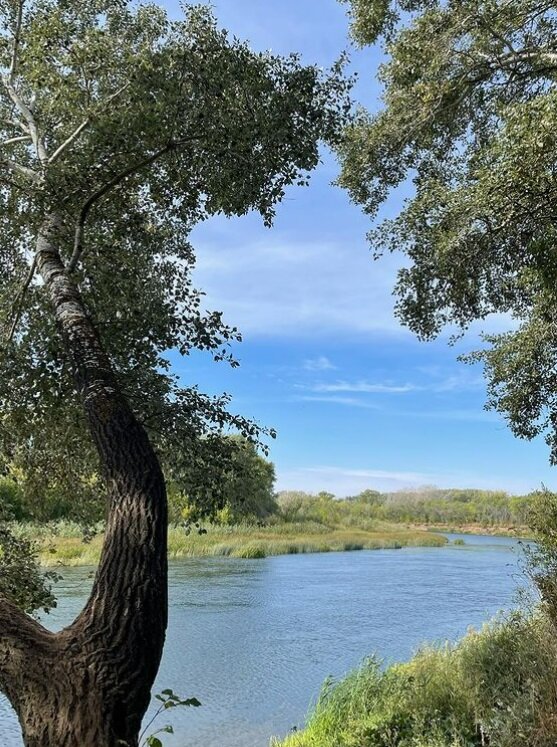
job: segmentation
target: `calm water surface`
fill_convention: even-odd
[[[189,559],[171,564],[169,638],[155,691],[170,687],[183,697],[197,696],[203,707],[165,713],[159,725],[172,722],[176,735],[164,735],[164,747],[267,747],[270,735],[284,735],[292,727],[301,725],[326,676],[341,676],[374,651],[387,661],[407,659],[422,640],[455,639],[501,609],[514,605],[517,588],[526,584],[519,567],[520,552],[517,541],[505,538],[463,536],[465,546],[282,556],[253,561],[224,558]],[[44,621],[52,630],[67,626],[82,606],[90,584],[91,569],[63,569],[64,580],[58,585],[59,608]],[[22,747],[16,720],[5,701],[0,701],[0,743],[5,747]]]

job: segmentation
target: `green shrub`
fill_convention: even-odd
[[[28,613],[41,609],[47,612],[57,605],[51,590],[50,582],[58,579],[58,575],[53,572],[42,573],[39,567],[37,557],[37,548],[35,544],[25,539],[16,537],[4,526],[0,526],[0,594]]]
[[[26,518],[23,503],[23,494],[19,485],[12,479],[5,477],[0,477],[0,520],[14,520],[19,521]]]
[[[281,743],[282,747],[488,747],[555,747],[557,740],[557,647],[554,625],[544,613],[538,612],[532,615],[512,613],[487,625],[479,632],[470,632],[461,642],[437,647],[424,647],[407,663],[393,665],[383,670],[376,658],[368,659],[359,669],[337,684],[326,683],[322,696],[305,730],[289,737]]]

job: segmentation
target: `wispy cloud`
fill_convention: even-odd
[[[311,466],[288,470],[278,470],[277,490],[303,490],[310,492],[329,491],[340,497],[357,494],[363,490],[370,488],[385,492],[429,486],[444,488],[461,487],[506,490],[517,493],[522,493],[532,489],[532,485],[526,481],[516,480],[509,476],[471,474],[463,472],[445,473],[398,470],[388,470],[368,468],[346,468],[334,466]]]
[[[326,383],[316,384],[311,387],[312,391],[319,392],[342,392],[365,393],[382,393],[391,394],[404,393],[421,389],[417,385],[409,384],[398,385],[387,383],[375,383],[364,381],[352,382],[342,381],[338,381],[333,383]]]
[[[299,402],[313,402],[347,406],[352,407],[356,407],[375,410],[380,409],[380,406],[374,403],[358,398],[353,397],[331,396],[306,396],[302,395],[293,397],[292,400]]]
[[[329,395],[323,394],[322,396],[316,395],[295,395],[289,400],[295,402],[311,402],[374,410],[380,410],[386,415],[399,418],[413,418],[435,420],[490,423],[504,425],[501,417],[496,413],[482,409],[457,409],[453,408],[439,409],[410,410],[395,408],[389,408],[369,399],[346,396]]]
[[[195,282],[207,293],[207,306],[223,311],[227,322],[239,327],[246,337],[311,337],[315,339],[343,334],[396,336],[400,339],[415,340],[414,335],[400,324],[394,313],[393,288],[395,284],[397,271],[406,262],[400,255],[387,255],[378,262],[372,261],[363,236],[357,242],[349,240],[345,243],[331,241],[303,242],[275,231],[268,239],[246,238],[233,223],[229,225],[211,224],[213,228],[204,233],[201,227],[193,238],[197,251],[197,266],[194,273]],[[484,322],[481,327],[486,331],[509,328],[509,320],[501,315]]]
[[[321,490],[327,490],[340,497],[352,494],[356,494],[367,488],[373,488],[385,491],[436,484],[439,480],[439,475],[408,471],[393,471],[377,469],[348,469],[330,466],[315,466],[279,472],[277,486],[278,490],[289,489],[296,489],[317,492]]]
[[[310,385],[300,384],[296,387],[319,393],[342,393],[383,394],[402,394],[413,392],[446,393],[481,389],[485,387],[484,377],[459,372],[445,377],[439,374],[429,377],[427,381],[398,383],[391,381],[371,381],[360,379],[355,381],[339,380],[328,382],[318,382]]]
[[[446,375],[441,372],[436,375],[432,375],[424,387],[431,391],[441,393],[445,392],[466,391],[471,391],[485,388],[485,379],[475,371],[462,365],[457,372]]]
[[[314,473],[336,475],[369,479],[385,479],[424,484],[424,482],[431,482],[434,476],[429,473],[401,471],[390,471],[374,469],[347,469],[329,466],[327,467],[319,466],[321,467],[311,467],[305,468],[305,472]]]
[[[480,408],[478,409],[459,409],[450,408],[445,409],[406,411],[400,411],[399,416],[409,417],[455,421],[496,423],[503,425],[502,418],[497,413]]]
[[[307,359],[304,361],[303,368],[308,371],[318,371],[335,370],[336,366],[325,356],[320,356],[313,359]]]
[[[194,241],[199,252],[194,281],[207,293],[207,306],[223,311],[226,321],[239,327],[246,337],[302,337],[310,335],[315,339],[337,333],[367,334],[376,333],[411,337],[394,316],[392,290],[400,258],[389,256],[379,263],[373,263],[364,242],[358,245],[330,243],[300,243],[283,236],[278,242],[275,235],[264,242],[258,240],[233,246],[216,237],[201,235]]]

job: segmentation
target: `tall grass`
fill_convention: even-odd
[[[315,522],[275,523],[269,526],[261,526],[245,524],[230,526],[209,526],[206,534],[187,533],[181,528],[170,528],[168,536],[169,558],[211,556],[227,556],[255,559],[273,555],[370,549],[395,549],[410,546],[443,546],[446,542],[445,538],[425,531],[413,530],[377,523],[373,530],[328,527]],[[102,545],[102,532],[84,542],[83,533],[78,525],[67,521],[52,525],[11,524],[15,535],[32,539],[40,543],[40,556],[42,564],[47,566],[66,565],[95,565],[98,561]]]
[[[305,730],[273,744],[277,747],[552,747],[557,744],[557,640],[555,627],[547,615],[540,612],[530,615],[514,612],[487,625],[479,632],[471,632],[457,644],[422,648],[409,663],[392,665],[384,671],[376,659],[369,659],[356,671],[337,684],[327,683]]]

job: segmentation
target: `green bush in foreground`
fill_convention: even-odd
[[[34,543],[26,539],[16,537],[7,527],[0,525],[0,595],[4,596],[27,613],[32,613],[40,609],[46,612],[55,607],[56,602],[49,583],[58,580],[58,575],[52,571],[42,572],[38,564],[38,549]]]
[[[422,648],[408,663],[392,665],[383,671],[377,659],[369,659],[356,671],[337,684],[328,683],[305,730],[273,744],[282,747],[488,747],[554,747],[557,742],[557,642],[554,627],[547,616],[540,612],[530,615],[514,612],[487,625],[479,632],[471,632],[457,644]]]

